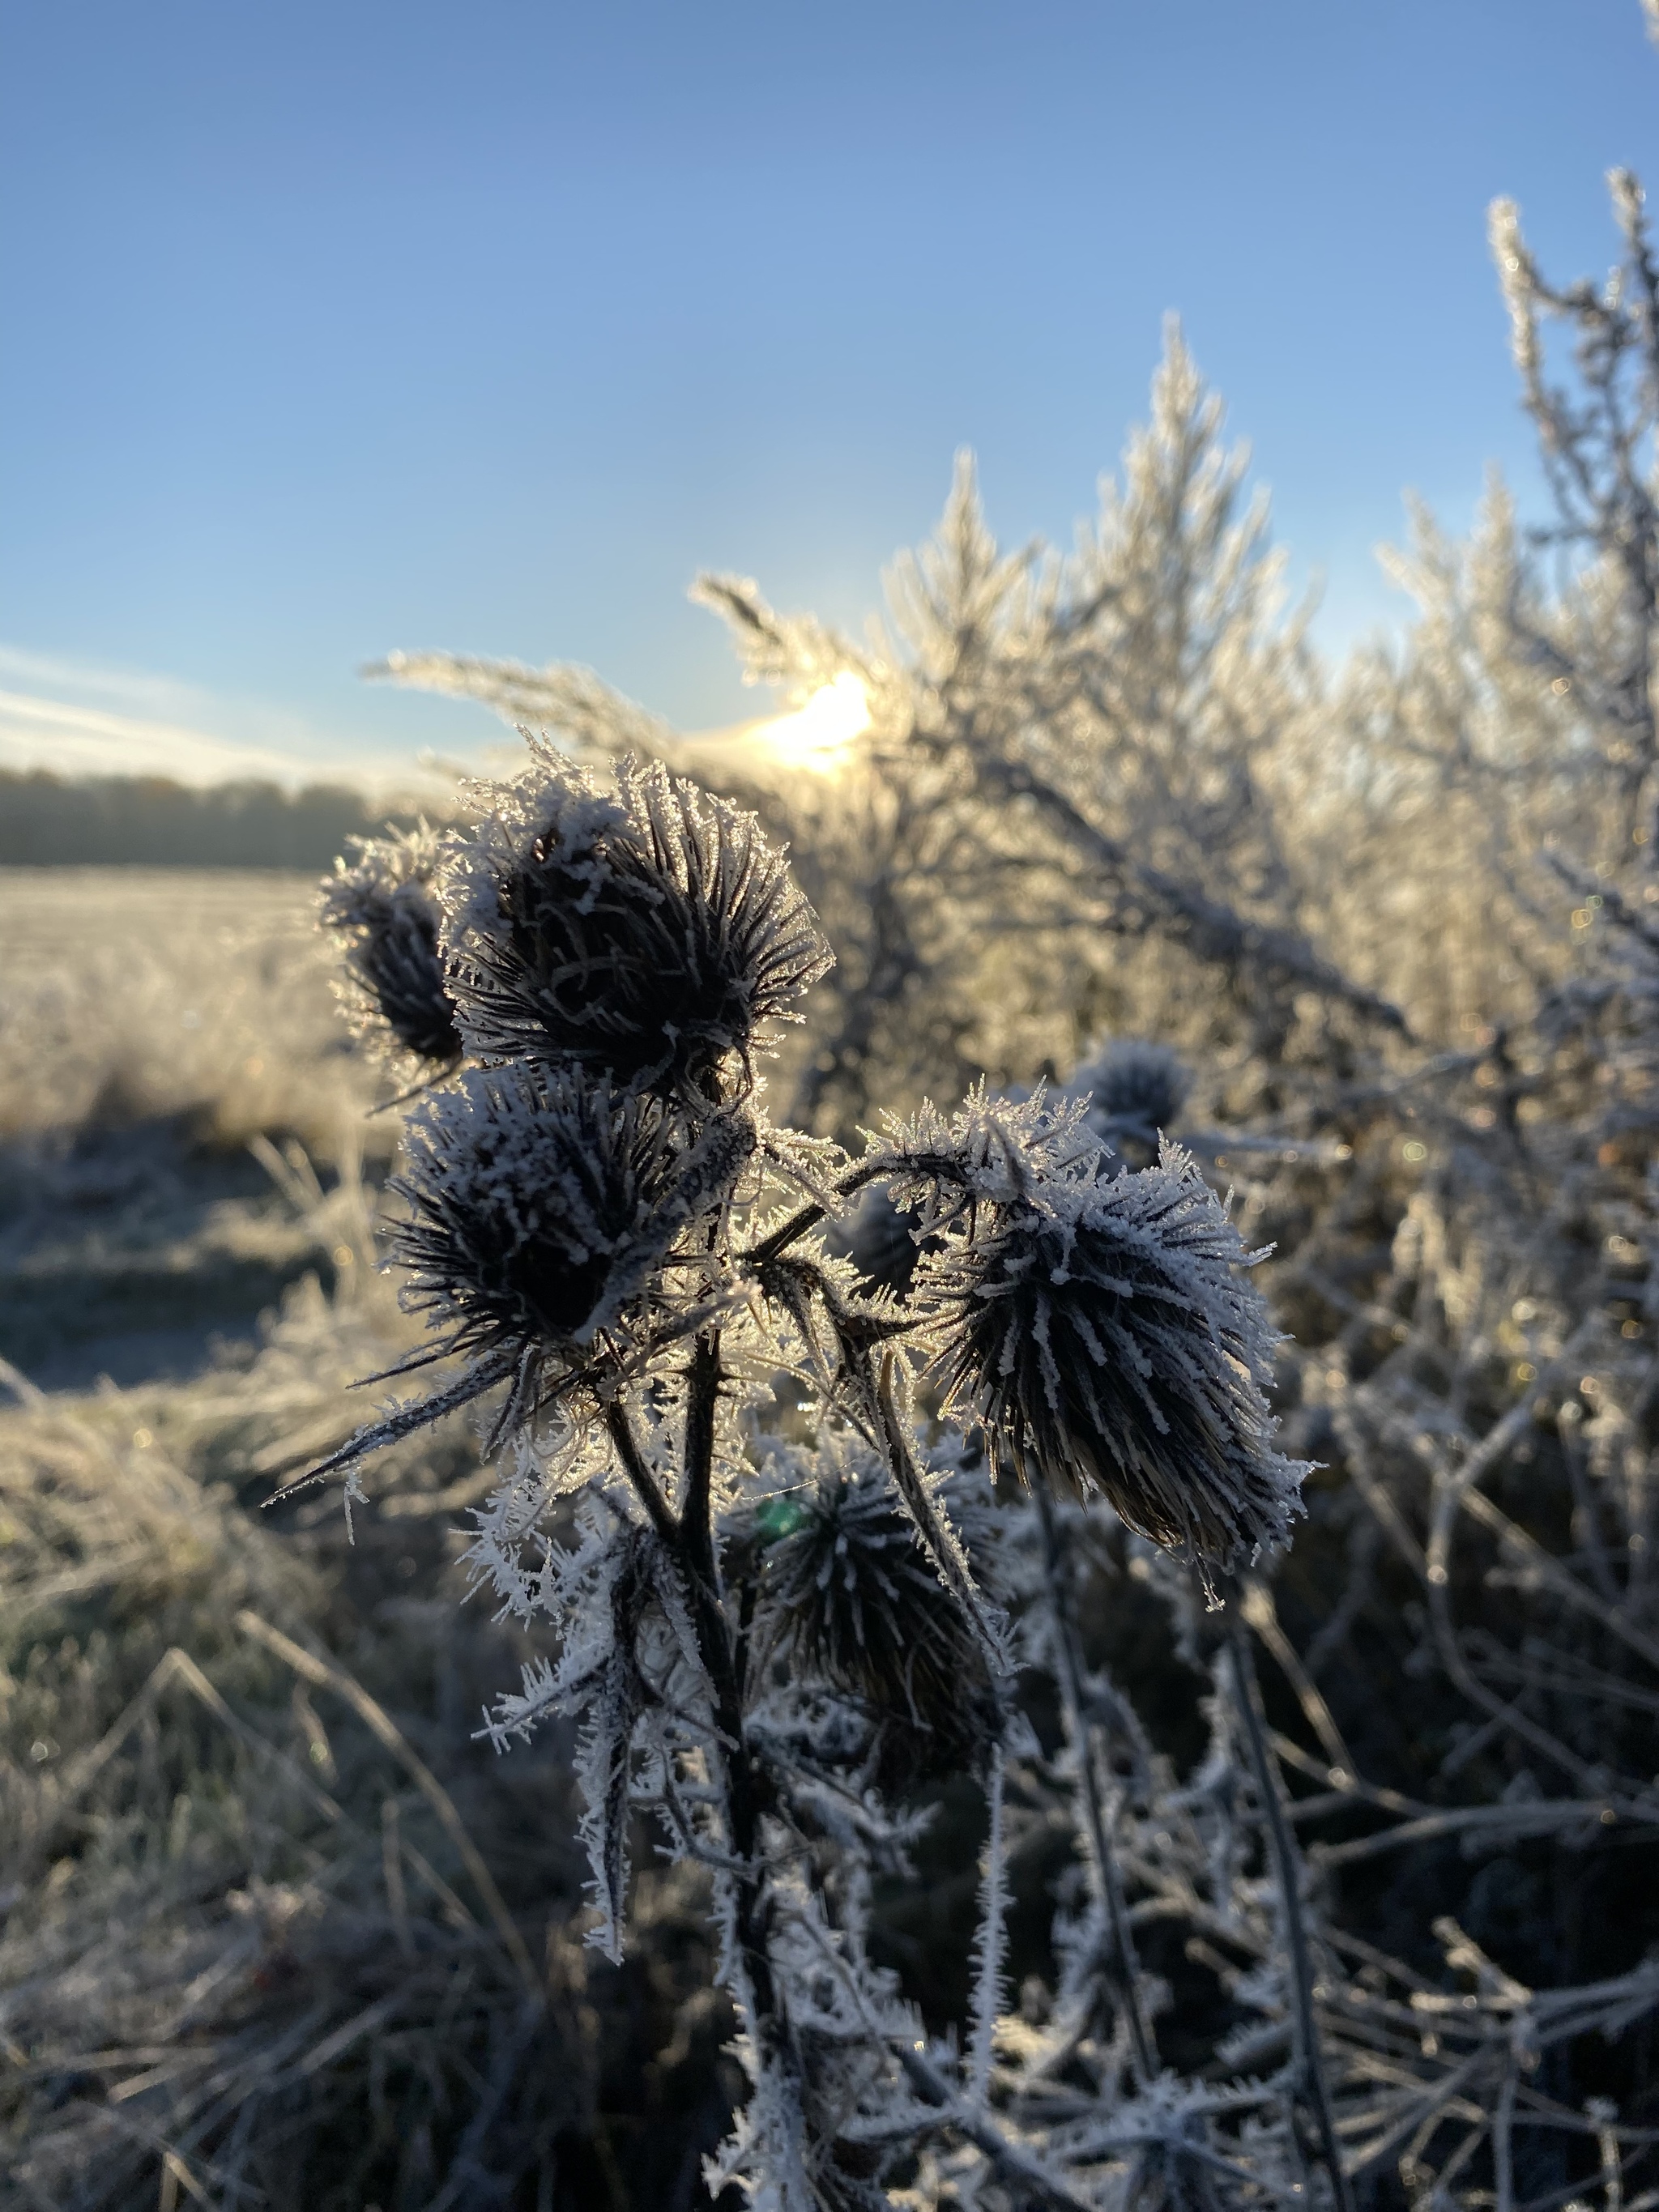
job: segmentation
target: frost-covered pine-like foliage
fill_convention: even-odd
[[[1324,872],[1306,864],[1304,823],[1280,802],[1285,763],[1328,765],[1328,704],[1304,639],[1306,610],[1288,609],[1263,497],[1247,489],[1245,451],[1224,435],[1224,410],[1172,323],[1149,410],[1071,548],[999,545],[981,506],[971,456],[963,454],[936,534],[889,572],[885,623],[859,638],[773,607],[746,577],[706,577],[694,595],[728,623],[747,676],[805,701],[831,684],[856,684],[871,720],[832,776],[780,769],[763,748],[695,746],[579,668],[536,669],[431,654],[400,655],[381,672],[396,680],[481,698],[513,722],[553,729],[584,760],[646,752],[736,795],[790,845],[792,865],[836,948],[838,965],[815,996],[811,1045],[792,1069],[789,1120],[850,1141],[884,1109],[961,1094],[981,1070],[1016,1084],[1045,1061],[1059,1070],[1101,1026],[1164,1036],[1187,1052],[1279,1053],[1306,1035],[1369,1040],[1399,1029],[1390,975],[1372,959],[1358,973],[1328,927]]]

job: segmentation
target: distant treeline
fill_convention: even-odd
[[[118,865],[323,870],[350,836],[377,830],[390,818],[408,827],[413,813],[374,806],[356,789],[319,784],[291,793],[271,783],[249,781],[198,790],[157,776],[65,780],[46,771],[0,771],[0,866]]]

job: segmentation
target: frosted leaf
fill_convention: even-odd
[[[696,1638],[678,1574],[653,1531],[614,1522],[592,1505],[581,1516],[582,1540],[574,1550],[549,1546],[541,1608],[561,1634],[557,1662],[538,1661],[524,1668],[520,1691],[501,1697],[482,1732],[501,1750],[514,1738],[526,1739],[550,1717],[580,1717],[574,1770],[585,1802],[578,1832],[589,1857],[596,1920],[587,1939],[614,1961],[622,1956],[622,1918],[629,1870],[628,1840],[636,1733],[659,1708],[702,1703]]]

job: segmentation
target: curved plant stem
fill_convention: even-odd
[[[1121,1978],[1121,2001],[1130,2033],[1136,2075],[1144,2087],[1159,2071],[1156,2044],[1140,2000],[1138,1960],[1126,1899],[1112,1847],[1089,1728],[1085,1718],[1076,1626],[1069,1579],[1061,1554],[1053,1503],[1040,1482],[1034,1489],[1043,1538],[1045,1573],[1053,1625],[1053,1650],[1066,1736],[1073,1749],[1091,1866],[1117,1952]]]
[[[1313,1970],[1302,1906],[1300,1856],[1285,1815],[1281,1783],[1268,1742],[1249,1636],[1235,1601],[1229,1607],[1227,1635],[1235,1672],[1237,1695],[1261,1805],[1268,1851],[1283,1911],[1290,1967],[1295,2097],[1311,2118],[1316,2142],[1311,2147],[1326,2169],[1337,2212],[1354,2212],[1351,2182],[1342,2166],[1315,2008]]]
[[[681,1529],[642,1456],[622,1404],[614,1402],[605,1412],[606,1428],[629,1480],[646,1510],[656,1534],[668,1549],[678,1555]]]

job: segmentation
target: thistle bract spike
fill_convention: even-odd
[[[460,1025],[471,1051],[488,1063],[531,1058],[607,1075],[619,1090],[707,1095],[720,1065],[732,1060],[745,1069],[766,1029],[830,963],[814,916],[753,817],[659,769],[623,763],[615,798],[548,747],[532,740],[536,766],[513,785],[484,788],[489,814],[476,833],[454,846],[443,886]]]
[[[362,1027],[388,1034],[405,1051],[430,1064],[454,1064],[463,1051],[440,950],[440,914],[432,886],[441,847],[436,835],[422,822],[414,831],[350,840],[356,858],[336,861],[334,876],[324,883],[320,916],[323,926],[340,933],[346,941],[345,962]]]

